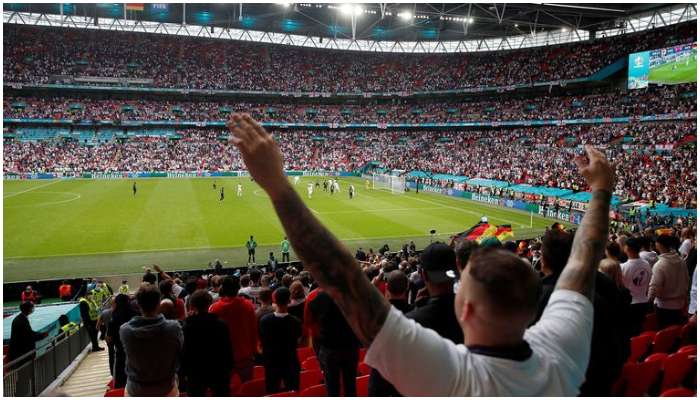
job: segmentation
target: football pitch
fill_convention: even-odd
[[[688,60],[688,64],[684,61],[667,63],[656,68],[650,69],[649,74],[649,81],[652,82],[662,84],[676,84],[690,82],[697,82],[696,52],[693,52],[693,56]]]
[[[253,234],[258,244],[256,262],[264,264],[270,251],[280,260],[280,244],[284,234],[271,203],[262,189],[248,178],[196,178],[168,179],[149,178],[133,180],[92,180],[88,179],[4,181],[4,238],[4,282],[45,279],[118,275],[142,272],[145,265],[157,263],[167,270],[202,269],[217,258],[227,267],[246,265],[245,241]],[[316,187],[312,199],[307,199],[307,183],[316,182],[317,178],[305,177],[295,187],[318,218],[354,252],[360,247],[376,249],[387,243],[392,251],[412,239],[420,249],[433,239],[447,241],[450,235],[468,229],[486,215],[492,224],[511,224],[516,238],[529,238],[540,233],[554,221],[534,215],[523,212],[433,193],[394,194],[383,190],[365,189],[365,180],[358,178],[339,178],[341,192],[333,195]],[[358,192],[354,199],[349,199],[347,188],[352,182]],[[240,182],[243,186],[243,197],[237,197],[235,187]],[[225,199],[220,202],[220,189],[224,186]],[[134,181],[138,187],[136,195],[131,194]],[[433,229],[438,232],[433,238],[428,232]]]

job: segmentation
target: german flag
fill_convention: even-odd
[[[129,11],[144,11],[144,3],[126,3],[126,10]]]
[[[492,238],[494,238],[502,242],[506,241],[514,237],[512,229],[510,225],[502,225],[496,226],[492,225],[487,222],[480,222],[464,232],[458,234],[453,237],[453,242],[461,240],[471,240],[480,243],[485,240]]]

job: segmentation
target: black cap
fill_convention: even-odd
[[[422,251],[421,258],[421,267],[427,276],[429,281],[433,283],[442,283],[454,280],[457,276],[455,271],[456,267],[456,257],[453,249],[445,243],[437,242],[431,244]]]

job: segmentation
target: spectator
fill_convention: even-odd
[[[258,327],[253,304],[248,300],[237,295],[240,288],[238,277],[226,276],[222,282],[219,300],[211,306],[209,312],[215,315],[226,323],[229,330],[230,340],[234,358],[234,366],[233,370],[240,378],[243,383],[252,379],[253,368],[258,338]]]
[[[245,278],[245,274],[241,279],[241,283],[243,287],[239,291],[239,295],[243,295],[252,300],[253,304],[257,306],[259,303],[258,299],[261,288],[260,282],[262,275],[262,271],[256,268],[252,268],[249,272],[249,285],[243,285],[243,278]]]
[[[114,298],[110,298],[107,305],[101,310],[96,323],[96,327],[99,334],[99,340],[105,340],[107,331],[112,319],[115,306]],[[114,364],[115,350],[113,346],[113,343],[107,342],[108,357],[110,373],[113,373]]]
[[[640,258],[647,262],[652,268],[658,259],[658,256],[656,252],[652,250],[652,239],[644,235],[640,240],[641,244],[641,250],[639,253]]]
[[[34,303],[27,301],[20,304],[20,312],[12,321],[8,355],[8,361],[12,361],[19,358],[29,352],[35,350],[35,343],[40,340],[48,336],[48,332],[39,333],[32,330],[28,317],[34,310]]]
[[[162,280],[159,284],[160,293],[162,298],[159,313],[161,313],[168,319],[175,319],[180,321],[184,321],[186,314],[184,301],[176,296],[173,292],[173,280]]]
[[[318,358],[324,374],[324,380],[328,396],[341,396],[341,377],[345,397],[356,397],[356,376],[358,365],[360,343],[346,321],[341,311],[328,293],[320,291],[309,304],[310,320],[318,322],[319,331],[318,340],[319,345]]]
[[[288,305],[288,310],[289,314],[294,316],[301,321],[305,320],[304,319],[305,302],[306,294],[303,284],[300,280],[294,280],[291,284],[289,288],[291,295],[291,301]]]
[[[653,301],[656,307],[656,312],[659,330],[672,325],[682,323],[685,317],[682,312],[685,307],[689,284],[689,278],[687,269],[683,260],[677,252],[678,244],[678,239],[669,235],[662,235],[657,238],[656,247],[659,254],[659,259],[652,269],[652,275],[649,287],[649,299]]]
[[[269,288],[265,288],[260,291],[259,298],[261,305],[255,312],[256,318],[259,323],[262,317],[266,315],[274,312],[275,310],[272,304],[272,295],[273,291]]]
[[[127,377],[125,394],[131,397],[136,396],[179,396],[177,373],[179,366],[179,359],[183,344],[183,335],[181,327],[177,322],[166,320],[158,311],[161,294],[155,285],[143,283],[136,293],[136,299],[141,312],[141,316],[136,316],[120,327],[119,334],[126,357],[125,369]]]
[[[114,349],[114,363],[111,371],[114,381],[114,388],[122,388],[126,386],[127,377],[126,374],[126,353],[119,333],[122,326],[131,320],[134,316],[138,315],[131,306],[129,296],[124,294],[118,294],[114,300],[114,309],[110,323],[108,327],[105,339],[107,343],[112,345]]]
[[[213,395],[217,397],[226,397],[230,395],[229,382],[233,365],[233,356],[230,339],[229,330],[226,324],[208,311],[212,303],[212,296],[205,290],[201,289],[194,292],[190,297],[191,311],[185,322],[183,329],[184,337],[184,344],[182,354],[182,364],[180,372],[186,380],[187,386],[187,392],[189,396],[200,397],[205,396],[206,389],[211,389]]]
[[[630,291],[632,298],[630,309],[630,314],[631,332],[635,335],[641,332],[643,322],[649,310],[649,300],[648,296],[649,286],[652,276],[652,269],[647,262],[640,257],[640,252],[642,247],[643,239],[639,238],[631,238],[626,241],[625,250],[628,260],[621,265],[624,286]]]
[[[679,248],[679,252],[683,259],[686,260],[693,246],[694,231],[690,228],[683,228],[681,232],[681,238],[682,242]]]
[[[266,388],[268,393],[279,393],[283,383],[285,391],[299,390],[299,380],[300,366],[297,356],[297,344],[302,335],[302,327],[301,320],[287,312],[287,307],[290,301],[290,291],[285,287],[276,288],[273,296],[277,311],[263,316],[260,320],[260,335],[265,371]]]
[[[22,303],[26,302],[30,302],[34,304],[38,304],[38,296],[37,292],[33,290],[32,286],[28,285],[25,289],[21,294],[21,301]]]
[[[522,394],[576,395],[583,380],[593,326],[593,298],[596,268],[603,255],[603,246],[609,223],[609,207],[615,180],[613,169],[601,153],[587,145],[587,159],[577,157],[576,164],[592,189],[594,194],[574,240],[570,260],[560,277],[541,322],[526,330],[536,311],[539,284],[534,270],[514,254],[496,250],[482,256],[472,255],[455,302],[455,312],[465,333],[465,346],[458,346],[403,316],[389,305],[363,276],[354,258],[318,221],[304,204],[284,175],[280,152],[275,141],[252,118],[235,114],[229,124],[233,138],[253,178],[267,192],[300,259],[306,263],[315,279],[333,295],[356,334],[370,346],[365,360],[406,395],[435,395]],[[483,355],[505,347],[512,351],[499,353],[499,358]],[[438,370],[416,369],[416,365],[444,365]],[[500,358],[512,359],[505,363]],[[319,296],[311,304],[319,302]]]

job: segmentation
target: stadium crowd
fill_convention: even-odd
[[[680,347],[695,342],[697,299],[695,228],[608,234],[609,205],[615,178],[614,170],[601,153],[587,147],[587,161],[577,161],[578,170],[596,194],[577,232],[568,231],[556,223],[540,239],[515,242],[485,241],[478,243],[457,235],[450,244],[432,243],[418,255],[412,242],[392,254],[387,245],[377,252],[358,249],[354,257],[316,220],[284,177],[282,160],[272,139],[249,148],[258,133],[242,122],[232,129],[250,174],[267,191],[296,252],[304,262],[303,270],[279,266],[271,253],[267,266],[249,269],[243,276],[214,273],[205,277],[165,273],[158,265],[147,271],[134,297],[120,293],[109,303],[105,337],[115,356],[110,363],[114,388],[124,388],[128,396],[176,395],[182,391],[197,396],[208,392],[223,397],[235,392],[252,396],[308,388],[323,379],[326,395],[395,395],[585,395],[649,394],[684,385],[694,389],[692,348]],[[642,382],[628,371],[648,356],[651,350],[685,360],[686,370],[655,388],[651,377]],[[640,349],[632,346],[644,328],[673,333],[672,341]],[[105,293],[89,291],[82,301],[84,323],[92,324],[97,314],[93,297]],[[252,389],[255,364],[265,366],[258,391]],[[302,370],[317,381],[302,384]],[[434,369],[416,371],[417,362]]]
[[[552,96],[519,99],[509,95],[486,100],[463,102],[445,102],[427,101],[409,104],[327,105],[304,104],[227,102],[196,102],[161,100],[102,100],[89,98],[11,97],[4,97],[4,118],[25,118],[128,121],[135,120],[174,121],[178,120],[201,121],[225,120],[231,112],[247,112],[258,119],[289,123],[298,122],[333,123],[430,123],[476,121],[486,120],[493,121],[601,118],[696,112],[697,108],[694,95],[688,96],[683,94],[695,94],[696,84],[686,84],[674,86],[655,86],[646,90],[620,91],[588,95]]]
[[[285,167],[292,170],[357,171],[371,161],[376,161],[390,169],[415,170],[505,181],[512,183],[563,188],[578,191],[587,189],[585,183],[576,173],[571,160],[580,150],[579,146],[585,144],[604,146],[619,175],[615,194],[625,200],[651,200],[679,207],[695,207],[696,160],[694,148],[682,144],[691,139],[697,130],[694,120],[650,123],[561,126],[469,131],[331,131],[281,130],[275,133],[286,160]],[[198,129],[176,130],[181,138],[175,140],[165,136],[140,136],[117,138],[93,146],[71,140],[26,141],[7,138],[4,142],[4,171],[8,173],[47,172],[223,171],[239,170],[244,168],[239,153],[230,147],[220,130]]]
[[[65,76],[127,77],[152,79],[154,87],[202,89],[237,89],[241,90],[327,92],[451,90],[485,85],[500,86],[586,77],[632,52],[691,42],[695,40],[695,24],[691,22],[617,37],[605,38],[587,42],[515,51],[443,55],[366,54],[358,58],[357,53],[287,47],[189,37],[103,31],[97,36],[93,31],[23,26],[4,24],[4,78],[6,82],[44,83],[61,80]]]

